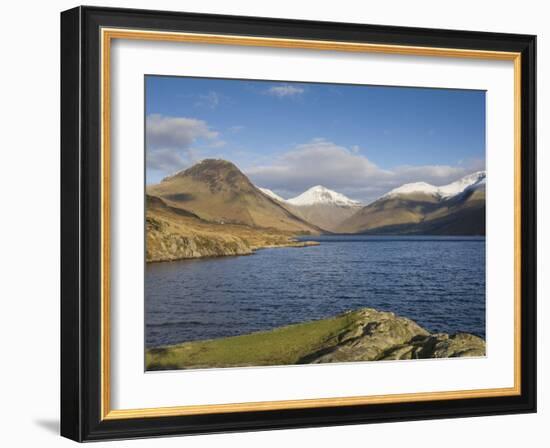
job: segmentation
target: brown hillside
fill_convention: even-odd
[[[233,163],[222,160],[206,159],[190,168],[165,179],[161,183],[147,187],[147,193],[161,198],[170,206],[183,209],[195,214],[204,220],[218,223],[243,224],[249,226],[274,229],[298,233],[313,234],[320,233],[321,229],[296,216],[282,206],[276,201],[268,197],[255,187],[250,181]]]
[[[458,196],[447,200],[440,200],[435,196],[423,194],[407,194],[381,199],[365,207],[340,225],[337,230],[342,233],[416,234],[449,235],[485,235],[485,186],[480,187],[469,190]]]
[[[201,219],[193,213],[179,208],[169,206],[160,198],[147,195],[146,200],[146,262],[177,260],[181,259],[252,254],[256,249],[272,247],[302,247],[316,244],[309,242],[299,242],[294,239],[291,232],[285,232],[272,229],[265,229],[237,224],[224,224],[209,222]]]

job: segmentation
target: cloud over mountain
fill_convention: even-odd
[[[297,194],[314,185],[321,184],[339,191],[353,198],[367,202],[375,199],[390,190],[402,184],[421,180],[440,185],[449,183],[475,170],[484,168],[483,161],[472,161],[467,164],[453,166],[447,165],[408,165],[398,166],[388,170],[380,167],[361,154],[356,147],[347,148],[322,138],[318,138],[297,146],[276,158],[271,164],[252,167],[245,171],[256,184],[264,186],[284,195],[291,196]]]
[[[151,114],[146,117],[146,140],[147,168],[160,171],[169,174],[197,160],[197,151],[192,148],[193,144],[199,140],[206,140],[211,147],[222,146],[224,141],[220,141],[218,132],[212,130],[206,122],[198,119],[182,117],[165,116],[160,114]]]

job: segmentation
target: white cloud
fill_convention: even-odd
[[[198,139],[203,138],[211,140],[217,138],[218,133],[210,129],[206,122],[197,119],[181,117],[172,117],[159,114],[149,114],[146,120],[146,137],[148,149],[167,148],[171,148],[178,149],[187,147]]]
[[[245,171],[255,184],[280,192],[284,195],[293,196],[314,185],[320,184],[343,193],[355,199],[368,203],[394,188],[409,182],[425,181],[438,185],[446,184],[483,167],[482,161],[476,161],[469,164],[456,166],[440,165],[411,166],[405,165],[396,167],[390,170],[383,169],[358,152],[358,147],[347,148],[324,139],[317,138],[305,144],[297,145],[291,150],[278,157],[272,164],[253,167]]]
[[[146,161],[147,169],[159,171],[164,174],[171,174],[198,160],[198,150],[191,148],[195,143],[204,139],[211,148],[223,146],[224,142],[218,138],[219,134],[211,129],[206,122],[193,118],[165,116],[160,114],[151,114],[146,117]]]
[[[298,145],[278,158],[273,164],[254,167],[246,171],[256,184],[276,190],[298,193],[316,184],[323,184],[329,188],[340,189],[354,187],[358,188],[368,183],[375,177],[381,179],[391,174],[381,169],[365,157],[354,153],[349,149],[324,139],[315,139],[307,143]]]
[[[303,88],[286,84],[282,85],[270,87],[266,92],[267,94],[275,96],[280,98],[289,97],[293,97],[298,96],[304,93],[305,91]]]
[[[220,102],[221,98],[219,94],[213,91],[211,91],[206,94],[202,94],[198,95],[198,100],[195,104],[195,106],[208,108],[211,109],[216,109]]]
[[[155,151],[148,151],[146,154],[146,160],[147,168],[160,171],[166,173],[174,172],[180,170],[188,164],[188,157],[184,157],[174,150],[168,149],[159,149]]]
[[[442,185],[450,182],[456,180],[456,178],[484,168],[480,166],[480,168],[476,168],[477,164],[476,166],[470,165],[466,166],[434,165],[425,165],[415,166],[407,165],[399,166],[394,169],[395,174],[403,183],[414,182],[421,180],[436,185]]]

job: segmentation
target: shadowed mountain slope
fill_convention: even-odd
[[[391,192],[365,207],[341,224],[336,230],[342,233],[410,234],[455,235],[485,235],[485,178],[484,174],[476,177],[466,176],[472,182],[466,183],[462,179],[450,185],[460,185],[453,194],[448,194],[445,187],[433,187],[428,184],[414,184],[414,186],[404,186]]]

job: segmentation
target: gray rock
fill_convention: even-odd
[[[485,355],[485,340],[471,334],[459,333],[451,336],[443,333],[431,334],[413,321],[390,312],[383,312],[366,308],[361,310],[353,312],[354,317],[349,326],[339,334],[327,341],[323,348],[301,359],[299,363],[324,363],[385,360],[444,358]]]

